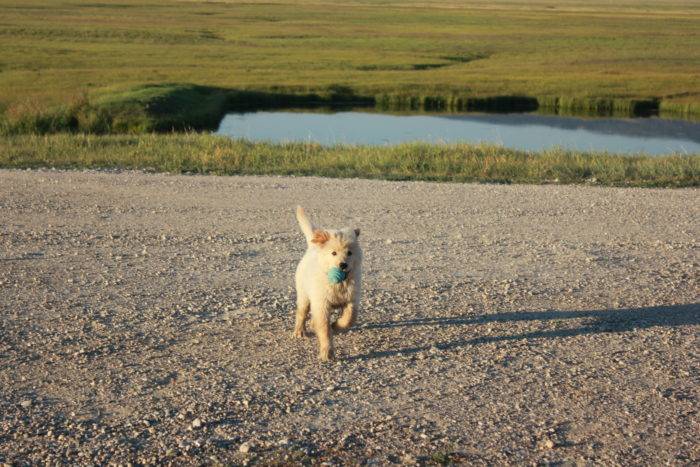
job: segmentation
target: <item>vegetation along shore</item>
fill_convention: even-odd
[[[497,146],[459,144],[455,145],[407,144],[392,146],[325,146],[303,143],[275,144],[257,143],[206,134],[189,133],[183,134],[111,135],[78,135],[74,134],[6,136],[0,139],[0,168],[123,168],[175,173],[258,175],[306,175],[397,180],[418,180],[452,182],[588,184],[614,186],[659,187],[684,187],[700,185],[700,157],[693,155],[650,156],[646,155],[626,156],[601,153],[586,153],[556,149],[535,153],[513,150]]]
[[[563,114],[624,115],[658,115],[695,119],[700,115],[700,82],[697,78],[700,54],[696,44],[700,8],[695,2],[663,0],[652,5],[626,0],[613,4],[595,1],[584,6],[572,1],[514,3],[507,1],[463,3],[449,0],[442,2],[278,2],[274,5],[230,2],[176,2],[172,0],[56,3],[48,0],[0,1],[0,49],[0,167],[129,168],[181,173],[310,175],[413,180],[497,182],[502,183],[581,183],[626,186],[698,186],[697,155],[625,156],[554,149],[536,154],[493,146],[406,144],[394,147],[322,146],[311,144],[272,144],[237,141],[193,131],[213,131],[226,111],[316,107],[352,107],[418,111],[536,111]]]

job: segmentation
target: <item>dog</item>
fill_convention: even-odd
[[[296,318],[294,336],[302,338],[305,334],[305,323],[310,312],[312,326],[319,341],[319,359],[324,362],[334,359],[333,334],[348,330],[356,322],[360,298],[362,251],[358,242],[360,230],[347,228],[339,230],[319,229],[312,225],[303,208],[299,206],[296,211],[297,220],[307,242],[307,250],[297,266],[295,277],[297,300]],[[340,309],[339,317],[331,325],[331,314],[334,309]]]

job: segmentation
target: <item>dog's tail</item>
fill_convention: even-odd
[[[314,230],[312,225],[304,210],[301,206],[297,206],[296,212],[296,216],[302,232],[306,238],[307,242],[310,243],[314,236]]]

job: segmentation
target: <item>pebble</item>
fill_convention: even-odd
[[[541,449],[548,450],[553,449],[555,445],[554,441],[548,438],[544,438],[540,443]]]
[[[251,443],[249,442],[243,442],[239,447],[239,452],[244,453],[249,453],[252,449],[253,447]]]

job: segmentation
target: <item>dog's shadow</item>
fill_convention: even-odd
[[[365,324],[361,330],[425,326],[457,326],[507,322],[538,321],[543,323],[571,319],[586,319],[585,325],[573,328],[545,330],[505,335],[491,335],[432,344],[372,352],[365,354],[349,357],[349,360],[364,360],[414,354],[436,348],[440,350],[448,350],[468,346],[473,346],[495,342],[524,340],[525,339],[556,339],[590,334],[609,333],[618,333],[653,327],[674,327],[700,324],[700,303],[691,304],[608,310],[508,312],[474,316],[463,316],[422,318]]]

